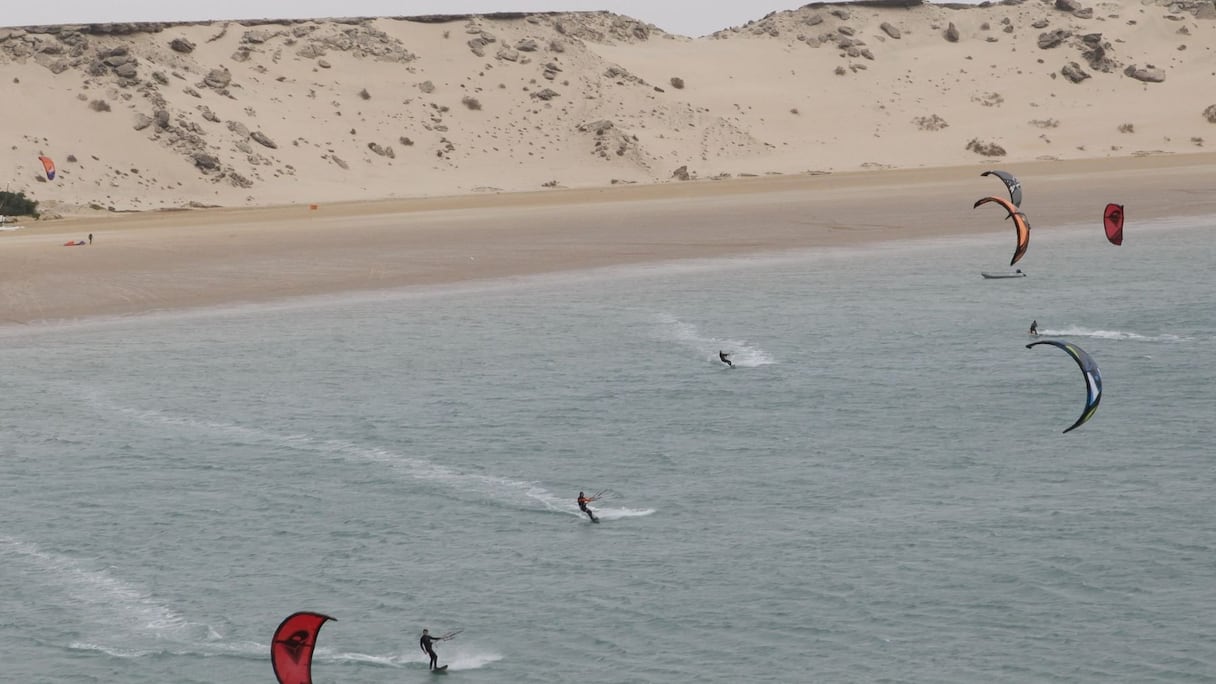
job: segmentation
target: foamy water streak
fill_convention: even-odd
[[[24,568],[31,572],[30,580],[44,584],[46,600],[64,602],[74,622],[82,631],[91,633],[90,641],[72,644],[76,648],[100,650],[119,657],[134,657],[160,652],[184,652],[182,646],[221,639],[221,635],[209,625],[191,622],[157,600],[148,592],[82,560],[46,551],[34,543],[0,536],[0,554],[9,570]]]
[[[390,449],[365,446],[342,440],[316,438],[302,434],[282,434],[220,421],[211,421],[167,414],[163,411],[119,406],[108,401],[95,391],[84,393],[92,405],[102,409],[112,410],[139,422],[189,429],[204,435],[223,435],[241,440],[250,445],[265,445],[321,454],[337,454],[346,458],[382,464],[398,476],[444,485],[466,495],[474,494],[502,504],[529,507],[528,501],[536,502],[545,510],[578,517],[584,516],[570,497],[559,497],[539,483],[492,475],[469,473],[422,458],[409,456]],[[594,509],[599,517],[611,520],[647,516],[656,512],[653,508],[638,509],[614,506]]]
[[[336,652],[330,649],[318,647],[314,654],[314,663],[331,663],[340,664],[344,663],[376,665],[386,667],[415,669],[419,667],[426,668],[430,661],[420,650],[417,655],[376,655],[353,652]],[[448,642],[437,648],[441,655],[440,663],[448,666],[448,671],[477,670],[504,659],[502,654],[488,650],[482,650],[474,644],[458,644],[454,642]]]
[[[726,352],[735,366],[747,368],[769,365],[776,362],[770,354],[756,345],[745,340],[703,334],[695,324],[685,322],[670,314],[656,314],[655,318],[656,324],[656,334],[662,339],[671,341],[709,362],[720,365],[719,351]]]
[[[64,555],[47,552],[34,543],[0,536],[0,561],[11,572],[29,571],[26,581],[45,584],[42,601],[61,602],[74,627],[88,635],[65,645],[74,650],[93,651],[121,659],[136,659],[159,655],[215,657],[225,656],[263,660],[267,657],[268,643],[226,639],[210,625],[191,621],[156,600],[151,594],[105,570],[92,569],[86,562]],[[426,659],[412,655],[376,655],[317,648],[315,661],[319,663],[370,663],[393,667],[409,667],[426,663]],[[503,659],[502,654],[465,643],[444,648],[444,657],[451,670],[474,670]]]
[[[1077,326],[1069,326],[1057,329],[1041,328],[1038,333],[1043,336],[1076,337],[1085,337],[1108,340],[1141,342],[1172,343],[1190,341],[1188,337],[1172,334],[1148,335],[1127,331],[1096,329],[1090,329]]]

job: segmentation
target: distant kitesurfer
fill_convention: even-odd
[[[729,366],[733,367],[733,362],[729,358],[731,354],[723,351],[719,351],[719,357],[721,361]]]
[[[1029,335],[1034,336],[1038,336],[1037,320],[1033,320],[1030,326],[1029,331]]]
[[[599,522],[592,510],[588,506],[589,503],[599,498],[594,496],[590,497],[585,496],[584,492],[580,490],[577,501],[579,509],[587,515],[592,522]]]
[[[91,233],[89,234],[88,235],[88,241],[90,245],[93,243],[93,234]]]
[[[424,628],[420,640],[420,648],[428,655],[430,660],[429,665],[429,669],[433,670],[437,668],[437,655],[433,649],[433,643],[442,639],[430,636],[428,630]]]

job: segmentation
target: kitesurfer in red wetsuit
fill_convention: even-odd
[[[586,514],[592,522],[598,522],[598,520],[591,509],[589,509],[587,504],[594,500],[598,497],[589,497],[585,496],[584,492],[580,490],[577,501],[579,509]]]

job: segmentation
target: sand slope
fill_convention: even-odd
[[[247,206],[412,197],[764,175],[958,165],[1200,152],[1216,132],[1203,111],[1216,103],[1216,10],[1210,2],[1110,3],[1026,2],[986,7],[811,5],[698,39],[674,36],[625,17],[596,13],[410,19],[53,27],[0,30],[0,75],[5,101],[0,159],[7,186],[34,196],[52,214],[210,205]],[[39,153],[56,159],[61,177],[42,183]]]

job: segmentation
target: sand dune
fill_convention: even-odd
[[[168,25],[102,25],[0,29],[0,80],[4,85],[2,166],[10,189],[27,191],[52,215],[197,206],[254,206],[602,186],[762,175],[927,167],[1201,152],[1216,129],[1212,78],[1216,70],[1216,11],[1210,2],[1085,4],[1060,1],[993,5],[988,7],[817,5],[778,14],[697,40],[673,35],[625,17],[596,13]],[[61,175],[53,183],[40,183],[39,153],[57,160]]]

